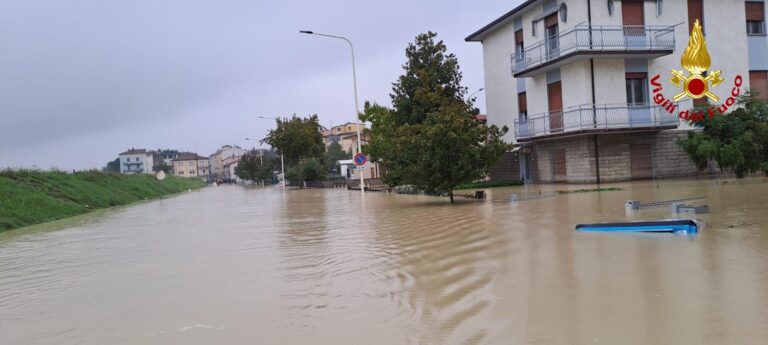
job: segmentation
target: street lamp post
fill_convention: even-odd
[[[312,31],[302,30],[300,33],[327,37],[345,40],[349,45],[351,53],[352,61],[352,70],[353,80],[356,122],[357,131],[358,152],[362,154],[361,142],[360,125],[359,116],[360,112],[359,107],[357,86],[356,77],[356,69],[355,64],[354,49],[353,45],[351,41],[345,37],[325,34],[320,33],[316,33]],[[361,195],[364,194],[364,170],[360,172],[360,185]]]

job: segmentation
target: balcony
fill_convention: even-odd
[[[513,77],[530,77],[559,67],[564,64],[571,63],[579,60],[593,58],[653,58],[671,54],[675,46],[674,26],[598,26],[578,25],[570,29],[532,45],[524,48],[524,51],[511,55]]]
[[[625,104],[603,105],[596,105],[587,104],[567,108],[561,111],[551,112],[535,115],[523,120],[514,120],[516,140],[521,142],[548,137],[563,136],[619,131],[659,129],[669,129],[678,127],[678,118],[676,114],[671,114],[665,109],[656,105],[629,105]]]

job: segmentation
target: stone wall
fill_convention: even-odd
[[[699,174],[696,167],[676,141],[686,136],[688,131],[674,130],[665,130],[656,132],[643,132],[608,134],[602,134],[597,136],[600,176],[601,182],[614,182],[632,180],[632,167],[630,159],[630,145],[639,144],[649,144],[651,148],[652,174],[654,178],[662,178],[692,176]],[[533,150],[534,182],[553,182],[550,152],[554,150],[564,149],[566,158],[567,183],[593,183],[597,181],[595,162],[594,135],[548,140],[532,143]]]
[[[497,181],[520,180],[520,166],[518,153],[514,152],[507,152],[502,155],[499,161],[489,172],[490,181]]]
[[[595,182],[594,161],[594,152],[591,135],[571,138],[545,141],[533,144],[533,161],[534,171],[533,175],[534,181],[541,182],[553,182],[550,151],[564,149],[566,158],[567,182],[580,183]]]
[[[676,143],[679,139],[687,137],[688,131],[671,131],[660,131],[656,137],[654,157],[655,165],[655,177],[660,178],[692,176],[697,175],[698,171],[695,165],[681,147]]]

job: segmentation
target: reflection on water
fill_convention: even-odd
[[[252,343],[275,344],[617,344],[768,344],[768,206],[768,183],[760,178],[740,181],[672,181],[617,184],[623,191],[553,195],[555,190],[589,188],[584,186],[527,186],[492,190],[487,201],[464,201],[452,206],[442,199],[369,193],[364,196],[344,190],[310,190],[283,192],[278,188],[213,187],[169,198],[0,234],[0,344],[170,344]],[[708,226],[695,237],[664,235],[579,233],[572,230],[577,223],[628,219],[622,203],[630,199],[645,201],[678,199],[703,195],[712,213],[699,216]],[[629,214],[629,219],[670,218],[668,206]]]

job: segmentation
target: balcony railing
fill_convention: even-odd
[[[587,131],[596,131],[620,129],[635,129],[664,127],[673,128],[678,125],[678,117],[674,114],[670,114],[666,109],[656,105],[630,105],[626,104],[598,105],[585,104],[568,108],[561,111],[543,113],[519,120],[514,121],[516,139],[523,140],[545,136]]]
[[[580,53],[589,54],[643,54],[647,55],[660,54],[670,54],[674,49],[675,45],[674,26],[598,26],[578,25],[555,36],[549,37],[531,46],[525,47],[523,52],[518,52],[512,55],[512,70],[516,77],[522,73],[531,70],[548,63]]]

